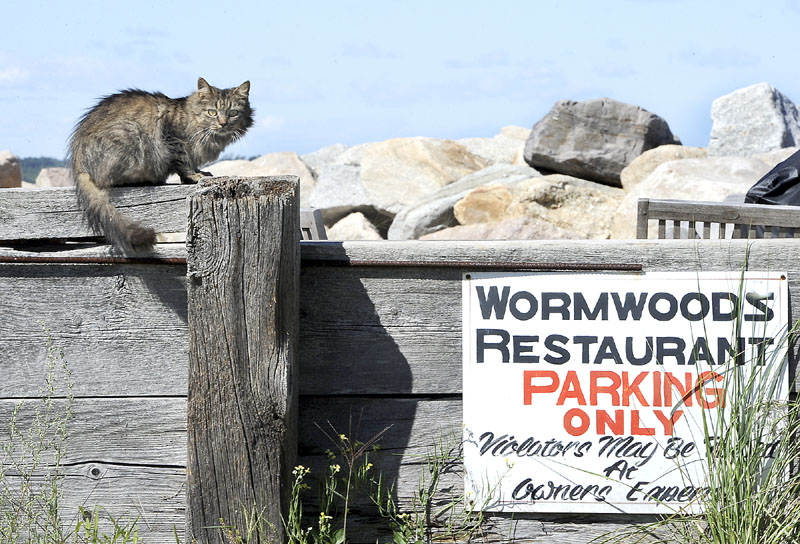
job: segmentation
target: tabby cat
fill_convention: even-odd
[[[195,183],[210,173],[200,171],[199,167],[215,160],[227,145],[240,138],[253,123],[253,110],[249,103],[249,80],[232,89],[219,89],[208,84],[203,78],[199,78],[197,91],[187,97],[172,99],[160,93],[152,93],[139,90],[127,90],[105,97],[79,121],[72,135],[69,148],[71,168],[79,204],[93,230],[104,235],[109,242],[124,251],[150,248],[155,242],[155,232],[118,212],[109,200],[107,188],[125,185],[163,185],[170,174],[177,173],[182,183]]]

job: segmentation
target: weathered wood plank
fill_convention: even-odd
[[[4,189],[0,192],[0,241],[50,239],[76,239],[93,238],[97,236],[85,223],[82,212],[78,207],[73,188],[51,188],[42,190]],[[160,186],[114,188],[110,192],[110,199],[118,209],[135,220],[160,232],[186,231],[186,198],[197,190],[194,185],[165,185]]]
[[[64,463],[75,464],[95,462],[136,466],[159,466],[182,467],[186,466],[186,397],[168,398],[145,398],[75,398],[72,405],[73,417],[68,424],[68,434],[65,446],[67,454]],[[21,401],[4,399],[0,403],[0,436],[7,442],[12,409]],[[25,399],[17,422],[19,429],[28,429],[33,427],[33,411],[42,404],[36,399]],[[66,405],[66,400],[55,400],[55,408],[62,414]]]
[[[33,396],[36,392],[29,384],[39,383],[46,354],[46,334],[38,322],[51,331],[55,343],[62,348],[73,374],[76,396],[101,396],[186,395],[187,330],[185,267],[177,265],[82,265],[0,264],[0,329],[0,370],[4,378],[0,383],[0,398]]]
[[[618,263],[624,260],[640,262],[646,270],[739,270],[749,245],[751,268],[787,269],[792,294],[800,290],[800,248],[790,239],[768,239],[749,242],[725,240],[693,241],[479,243],[470,251],[468,243],[415,243],[410,250],[401,243],[303,243],[300,250],[319,264],[304,267],[301,276],[301,394],[370,393],[407,393],[420,394],[459,393],[461,377],[460,274],[471,267],[428,267],[444,260],[484,262],[577,262]],[[44,315],[75,374],[76,394],[88,396],[185,395],[187,330],[179,311],[186,304],[182,266],[137,265],[89,266],[1,265],[0,291],[11,295],[0,298],[0,310],[10,318],[0,321],[0,367],[6,378],[0,382],[0,397],[25,397],[36,393],[28,385],[40,373],[45,351],[45,338],[35,321]],[[339,262],[344,257],[359,260],[419,259],[421,268],[320,266],[324,262]],[[793,317],[800,316],[800,296],[791,296]]]
[[[299,273],[300,267],[299,178],[291,176],[280,178],[229,179],[201,181],[199,190],[190,200],[189,227],[187,233],[187,263],[189,323],[187,501],[187,538],[209,543],[222,543],[222,538],[209,528],[222,519],[243,528],[251,507],[257,508],[274,529],[277,542],[284,541],[285,532],[281,522],[288,512],[292,472],[297,460],[298,323]],[[266,544],[266,537],[256,537],[253,542]]]
[[[778,206],[755,204],[735,204],[720,202],[705,202],[653,199],[640,199],[637,218],[637,238],[646,238],[646,223],[648,219],[658,220],[660,225],[662,220],[683,221],[703,221],[729,223],[748,229],[752,229],[757,226],[800,227],[800,211],[794,206]],[[747,238],[746,230],[736,237]],[[751,230],[751,239],[756,237],[755,231]],[[659,239],[664,237],[659,226]]]

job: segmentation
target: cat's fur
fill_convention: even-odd
[[[177,173],[182,183],[195,183],[210,173],[200,172],[199,167],[215,160],[227,145],[241,137],[253,123],[253,110],[249,104],[249,81],[230,89],[219,89],[209,85],[203,78],[199,78],[197,91],[187,97],[172,99],[160,93],[151,93],[138,90],[127,90],[105,97],[78,122],[70,140],[70,162],[79,204],[84,211],[90,226],[117,247],[125,251],[150,248],[155,242],[155,231],[140,225],[116,210],[109,200],[107,188],[125,185],[163,185],[170,174]]]

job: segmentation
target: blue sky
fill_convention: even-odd
[[[216,86],[231,87],[249,78],[257,125],[229,153],[250,156],[276,151],[309,152],[334,143],[354,144],[405,136],[456,138],[494,135],[505,125],[533,126],[558,100],[608,97],[641,106],[665,118],[685,145],[708,145],[711,101],[736,89],[767,80],[796,103],[800,103],[799,44],[800,0],[721,1],[683,0],[433,1],[224,1],[50,2],[6,0],[2,8],[6,22],[0,44],[0,147],[21,156],[63,156],[72,125],[98,98],[124,88],[155,89],[175,98],[192,92],[200,75]]]

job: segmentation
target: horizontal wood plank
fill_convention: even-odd
[[[460,394],[461,372],[461,274],[477,262],[511,263],[560,261],[618,263],[625,259],[640,263],[645,270],[740,270],[749,247],[751,269],[787,270],[792,294],[800,290],[800,247],[789,239],[746,241],[723,240],[553,243],[549,242],[477,244],[472,254],[463,243],[361,243],[309,242],[302,244],[303,254],[316,263],[302,268],[300,313],[301,327],[300,394]],[[77,395],[94,396],[185,395],[187,345],[185,267],[178,265],[86,265],[0,264],[0,291],[9,295],[0,299],[0,309],[7,318],[0,322],[0,367],[7,378],[0,382],[0,397],[23,397],[35,394],[34,383],[44,361],[46,336],[36,322],[40,319],[48,326],[74,372]],[[358,261],[420,260],[421,266],[340,266],[342,256]],[[791,296],[792,316],[800,316],[800,296]],[[464,266],[437,266],[443,259],[464,260]],[[340,265],[324,265],[328,257]],[[87,257],[87,250],[78,250],[80,256]],[[6,249],[5,255],[21,253]]]
[[[184,266],[86,265],[0,264],[0,312],[4,317],[0,322],[0,370],[5,378],[0,381],[0,398],[33,396],[38,390],[31,384],[40,383],[47,354],[46,345],[48,328],[56,345],[62,348],[73,375],[76,395],[89,396],[186,395],[187,341],[185,271]]]
[[[148,542],[159,543],[174,542],[173,526],[182,537],[185,499],[185,399],[143,399],[139,400],[75,399],[75,418],[71,424],[64,470],[62,512],[65,520],[74,522],[78,507],[92,508],[96,505],[119,520],[132,519],[139,515],[139,533]],[[326,475],[329,462],[325,449],[337,450],[334,433],[341,432],[353,440],[368,440],[392,422],[391,428],[376,441],[381,448],[369,458],[375,464],[374,473],[382,473],[387,482],[396,482],[396,499],[402,511],[413,512],[415,495],[430,477],[426,464],[438,452],[449,451],[452,464],[444,474],[434,504],[440,508],[459,496],[463,489],[463,473],[458,462],[458,440],[461,430],[461,403],[459,399],[397,399],[300,397],[300,463],[312,467],[312,475]],[[487,542],[509,542],[508,535],[513,534],[520,543],[532,537],[544,542],[585,542],[595,536],[643,520],[635,517],[564,516],[517,514],[513,517],[487,513],[483,530]],[[387,535],[387,524],[371,512],[368,499],[364,496],[355,498],[351,521],[353,543],[373,543],[378,535]],[[20,415],[19,426],[26,429],[31,421],[30,405]],[[0,401],[1,412],[7,414],[13,403]],[[304,496],[309,508],[314,504],[313,493]],[[43,472],[34,480],[43,481]]]
[[[64,467],[61,481],[62,497],[59,504],[59,511],[65,531],[74,531],[80,517],[80,509],[97,515],[99,529],[109,535],[114,534],[110,516],[123,526],[136,522],[137,531],[141,541],[154,544],[175,544],[175,531],[183,542],[185,511],[185,468],[128,466],[91,462]],[[40,472],[32,478],[31,484],[36,488],[49,482],[49,477]],[[18,491],[20,478],[7,474],[6,479],[12,490]]]
[[[800,227],[800,209],[795,206],[752,204],[735,204],[720,202],[704,202],[658,199],[649,199],[647,214],[649,219],[667,219],[689,221],[704,221],[722,223],[732,223],[746,225],[765,225],[795,227]]]
[[[0,190],[0,241],[50,239],[73,239],[92,238],[97,236],[85,222],[83,213],[78,207],[74,189],[68,187],[40,190],[6,189]],[[119,210],[138,222],[159,232],[169,232],[186,231],[187,209],[186,198],[197,190],[195,185],[164,185],[160,186],[114,188],[109,191],[111,201]]]

